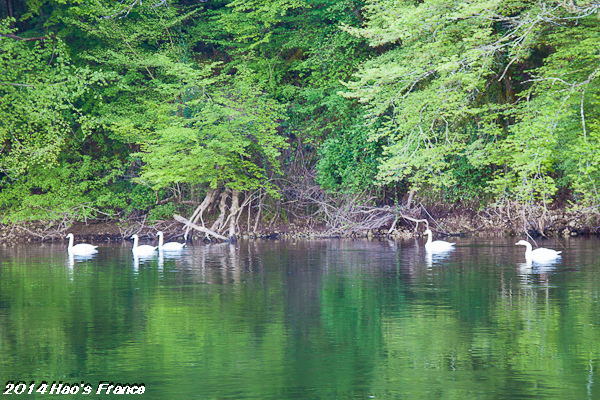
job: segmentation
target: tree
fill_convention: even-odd
[[[281,106],[255,89],[255,85],[236,76],[236,82],[215,82],[212,88],[189,86],[186,91],[190,97],[184,102],[171,104],[171,118],[165,118],[154,134],[149,134],[142,144],[141,156],[145,163],[141,180],[155,187],[163,187],[168,184],[181,182],[206,184],[213,188],[224,187],[239,190],[250,190],[262,187],[274,190],[268,183],[268,169],[278,173],[280,150],[286,146],[284,138],[278,135],[277,127],[282,118]]]
[[[563,176],[562,183],[569,181],[582,190],[596,188],[596,166],[589,159],[591,147],[582,145],[587,141],[586,113],[594,116],[593,107],[597,70],[593,42],[598,35],[597,4],[589,1],[579,5],[557,2],[535,3],[508,1],[447,2],[426,1],[418,3],[377,1],[366,7],[367,25],[360,29],[346,27],[347,32],[370,39],[372,46],[390,46],[389,50],[364,64],[353,80],[348,82],[345,96],[358,99],[369,111],[369,120],[373,125],[371,140],[383,143],[385,157],[379,169],[380,183],[405,181],[416,187],[428,186],[440,191],[462,184],[457,179],[465,168],[476,174],[486,169],[494,174],[481,182],[482,189],[491,190],[498,197],[507,196],[525,201],[551,196],[558,190],[555,179]]]
[[[97,125],[97,121],[84,113],[77,104],[89,97],[97,96],[94,92],[95,88],[104,86],[111,74],[95,72],[85,67],[74,67],[70,60],[64,42],[57,38],[43,37],[32,41],[17,37],[14,29],[9,28],[10,19],[5,19],[0,25],[0,70],[3,70],[0,80],[0,172],[13,181],[34,167],[52,165],[56,163],[59,155],[71,138],[82,141]]]

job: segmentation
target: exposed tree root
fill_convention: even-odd
[[[236,228],[235,230],[237,219],[237,215],[241,212],[242,208],[240,207],[240,203],[241,191],[233,189],[231,196],[231,205],[229,209],[229,215],[224,223],[225,226],[229,223],[229,238],[235,238]]]
[[[230,238],[235,238],[236,232],[239,231],[239,220],[245,207],[249,208],[254,194],[249,195],[236,189],[232,190],[226,188],[221,192],[219,206],[220,211],[219,215],[212,225],[209,231],[216,233],[222,232],[228,228],[228,234]],[[201,226],[203,232],[207,233],[203,217],[204,211],[210,209],[218,196],[219,192],[215,189],[210,189],[202,202],[196,209],[186,224],[184,237],[187,241],[188,232],[195,226]],[[250,210],[248,210],[248,225],[249,227]],[[200,219],[201,225],[196,224]],[[240,204],[243,197],[244,201]]]
[[[231,189],[226,189],[221,193],[221,197],[219,205],[219,209],[220,213],[216,221],[212,224],[211,229],[213,231],[220,231],[223,227],[225,219],[226,212],[228,207],[227,205],[227,201],[230,197],[231,193]]]
[[[67,232],[72,232],[80,239],[87,238],[97,241],[123,240],[136,233],[145,239],[154,240],[156,232],[160,230],[171,236],[184,235],[187,240],[191,229],[225,241],[229,235],[273,237],[281,234],[292,235],[330,237],[346,237],[387,236],[391,239],[410,237],[423,229],[420,224],[446,234],[516,235],[528,234],[532,237],[557,235],[568,236],[600,232],[600,205],[575,208],[557,207],[553,209],[542,204],[536,205],[505,201],[478,211],[446,205],[430,205],[426,207],[418,200],[414,191],[405,204],[387,205],[376,204],[376,199],[381,199],[381,195],[369,193],[355,194],[329,194],[318,187],[299,180],[297,184],[286,182],[283,200],[271,198],[262,188],[250,193],[227,189],[210,190],[188,219],[178,216],[173,220],[147,222],[147,215],[140,213],[130,214],[126,220],[110,219],[76,222],[71,213],[58,221],[40,221],[10,225],[0,225],[0,241],[15,241],[24,239],[29,241],[62,240]],[[218,204],[219,213],[209,213]],[[207,215],[212,225],[208,226]]]
[[[203,213],[211,208],[214,202],[217,197],[218,193],[217,189],[210,189],[202,202],[196,209],[190,218],[191,224],[196,224],[200,219],[202,226],[204,226]],[[184,238],[187,242],[187,237],[190,229],[192,228],[191,225],[187,225],[185,230]]]

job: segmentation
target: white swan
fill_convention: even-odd
[[[69,239],[68,252],[73,255],[89,255],[94,254],[98,252],[97,247],[99,247],[94,245],[83,243],[73,246],[74,240],[74,236],[71,232],[67,236]]]
[[[429,236],[425,245],[425,249],[428,251],[435,252],[448,251],[454,249],[455,243],[452,243],[440,240],[432,241],[432,233],[430,229],[427,229],[423,232]]]
[[[538,262],[550,261],[555,259],[561,255],[562,251],[556,251],[552,249],[544,248],[538,248],[532,251],[532,246],[529,242],[524,240],[521,240],[515,244],[518,245],[522,245],[526,247],[525,257],[527,262],[535,261]]]
[[[134,239],[134,242],[132,252],[136,255],[149,255],[153,254],[156,250],[157,246],[144,245],[138,246],[139,238],[137,234],[135,234],[130,237]]]
[[[163,233],[164,232],[160,231],[156,233],[159,237],[159,243],[158,245],[159,251],[178,251],[182,250],[185,246],[185,243],[171,242],[164,244]]]

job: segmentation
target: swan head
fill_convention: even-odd
[[[432,232],[429,228],[427,229],[422,233],[425,235],[431,235],[432,233]]]
[[[131,236],[131,239],[138,239],[139,238],[137,234],[135,234]]]
[[[70,233],[65,237],[68,238],[74,238],[74,235],[71,233]]]
[[[530,245],[530,243],[524,240],[521,240],[514,244],[517,245],[521,245],[526,246]]]
[[[163,236],[163,232],[162,231],[158,231],[156,235],[159,236]]]

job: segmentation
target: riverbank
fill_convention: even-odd
[[[349,223],[344,227],[333,227],[314,218],[306,219],[298,218],[277,224],[258,224],[256,231],[248,223],[246,228],[241,223],[235,237],[242,239],[308,238],[337,238],[341,237],[356,238],[372,238],[385,237],[393,240],[397,240],[420,236],[427,225],[437,236],[518,236],[526,233],[533,237],[542,236],[576,236],[586,234],[597,234],[600,228],[600,216],[597,209],[588,208],[570,209],[565,208],[547,209],[540,207],[526,209],[515,204],[500,206],[476,211],[468,208],[420,207],[409,210],[389,210],[391,217],[379,226],[366,228],[357,223],[353,225]],[[69,226],[48,226],[40,222],[24,224],[0,225],[0,242],[35,242],[64,240],[66,233],[74,233],[78,241],[84,240],[90,242],[117,242],[128,238],[135,233],[143,239],[154,239],[157,231],[163,231],[168,240],[182,240],[184,232],[184,225],[174,220],[165,220],[149,222],[142,216],[135,219],[99,221],[95,220],[74,223]],[[188,237],[194,240],[203,240],[206,236],[203,232],[191,231]],[[417,218],[421,222],[414,222]]]

